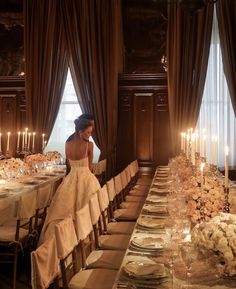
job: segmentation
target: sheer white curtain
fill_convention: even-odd
[[[46,147],[45,151],[55,151],[53,150],[59,151],[65,158],[65,140],[75,131],[74,121],[78,116],[82,114],[82,112],[76,96],[76,94],[70,72],[70,70],[68,70],[67,78],[64,92],[60,107],[56,121],[50,138]],[[93,162],[97,162],[99,158],[100,151],[94,142],[94,157]],[[89,140],[93,141],[92,138]]]
[[[217,136],[218,140],[218,152],[217,150],[218,167],[224,167],[224,160],[225,146],[228,145],[230,150],[229,157],[229,164],[231,167],[236,165],[236,120],[233,109],[229,93],[225,76],[223,71],[223,67],[220,44],[217,19],[215,11],[214,12],[213,27],[212,34],[208,68],[200,113],[198,121],[198,128],[200,132],[206,129],[207,141],[207,161],[211,160],[211,136]]]

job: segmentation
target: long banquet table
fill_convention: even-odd
[[[191,224],[182,205],[183,198],[175,199],[171,194],[171,182],[164,181],[168,167],[159,167],[156,171],[146,200],[133,232],[121,266],[116,279],[113,289],[140,289],[148,288],[152,289],[157,288],[175,289],[179,288],[184,289],[219,289],[236,288],[236,278],[220,278],[216,273],[215,269],[207,263],[205,259],[195,255],[190,258],[191,266],[191,272],[188,271],[187,263],[183,261],[182,249],[185,249],[186,245],[191,239],[190,234]],[[177,223],[177,230],[173,229]]]
[[[30,176],[26,176],[16,179],[7,180],[0,183],[0,225],[1,225],[7,222],[11,223],[10,222],[15,219],[17,211],[18,201],[19,203],[20,198],[23,194],[32,193],[39,189],[48,186],[48,194],[53,194],[58,184],[65,174],[65,167],[60,165],[60,168],[54,171],[50,172],[46,172],[35,174]]]

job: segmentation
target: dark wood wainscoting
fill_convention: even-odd
[[[167,80],[165,72],[158,74],[121,74],[119,77],[119,101],[118,124],[117,160],[117,170],[121,170],[130,162],[135,159],[138,159],[140,166],[147,167],[153,168],[159,164],[167,164],[170,150],[169,149],[169,120],[168,101]]]
[[[11,132],[10,141],[10,145],[9,156],[15,156],[16,146],[17,132],[21,130],[25,127],[26,123],[26,113],[25,90],[25,86],[24,77],[20,76],[0,76],[0,131],[2,134],[2,149],[5,154],[7,139],[7,132]]]

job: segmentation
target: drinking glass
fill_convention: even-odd
[[[197,260],[198,255],[197,250],[194,245],[193,243],[189,242],[184,242],[180,247],[180,251],[182,259],[184,262],[186,269],[186,277],[187,283],[189,286],[190,280],[190,279],[192,272],[192,267],[193,263]]]

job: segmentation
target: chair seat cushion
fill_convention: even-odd
[[[0,241],[7,242],[14,241],[15,239],[16,227],[14,226],[0,226]],[[27,236],[28,232],[28,230],[21,228],[20,227],[19,234],[19,240],[20,240]]]
[[[136,190],[131,190],[129,193],[129,195],[134,196],[141,196],[146,197],[148,193],[149,189],[148,189],[144,191]]]
[[[95,289],[93,288],[100,289],[112,289],[113,286],[115,282],[116,274],[117,276],[117,271],[113,270],[103,269],[91,269],[87,270],[84,270],[79,272],[73,276],[69,283],[69,288],[72,289]]]
[[[150,185],[142,184],[135,184],[132,188],[132,190],[135,190],[144,191],[148,189]]]
[[[117,220],[135,221],[136,221],[139,216],[141,209],[137,208],[129,208],[127,209],[118,209],[114,211],[114,218]]]
[[[99,248],[100,248],[104,250],[126,250],[128,246],[130,240],[130,236],[128,235],[103,235],[99,237]]]
[[[139,176],[138,180],[136,181],[136,185],[151,185],[152,181],[152,177],[151,176],[147,176],[143,175],[144,176]]]
[[[118,272],[114,270],[100,269],[90,269],[88,270],[80,271],[72,277],[69,284],[69,288],[72,289],[95,289],[93,288],[100,289],[112,289],[113,285],[114,285],[117,273]]]
[[[90,269],[99,268],[109,269],[113,270],[117,270],[119,269],[123,259],[125,253],[124,251],[106,250],[95,250],[97,251],[92,251],[90,255],[88,257],[86,261],[87,265],[86,268]]]
[[[146,195],[145,197],[141,196],[132,196],[128,195],[125,197],[125,201],[129,202],[144,203],[144,202],[146,198]]]
[[[143,207],[143,203],[131,202],[123,202],[120,204],[120,208],[124,209],[133,208],[138,210],[139,209]]]
[[[107,224],[107,232],[111,234],[124,234],[131,235],[134,229],[134,227],[136,223],[134,222],[112,222]]]

